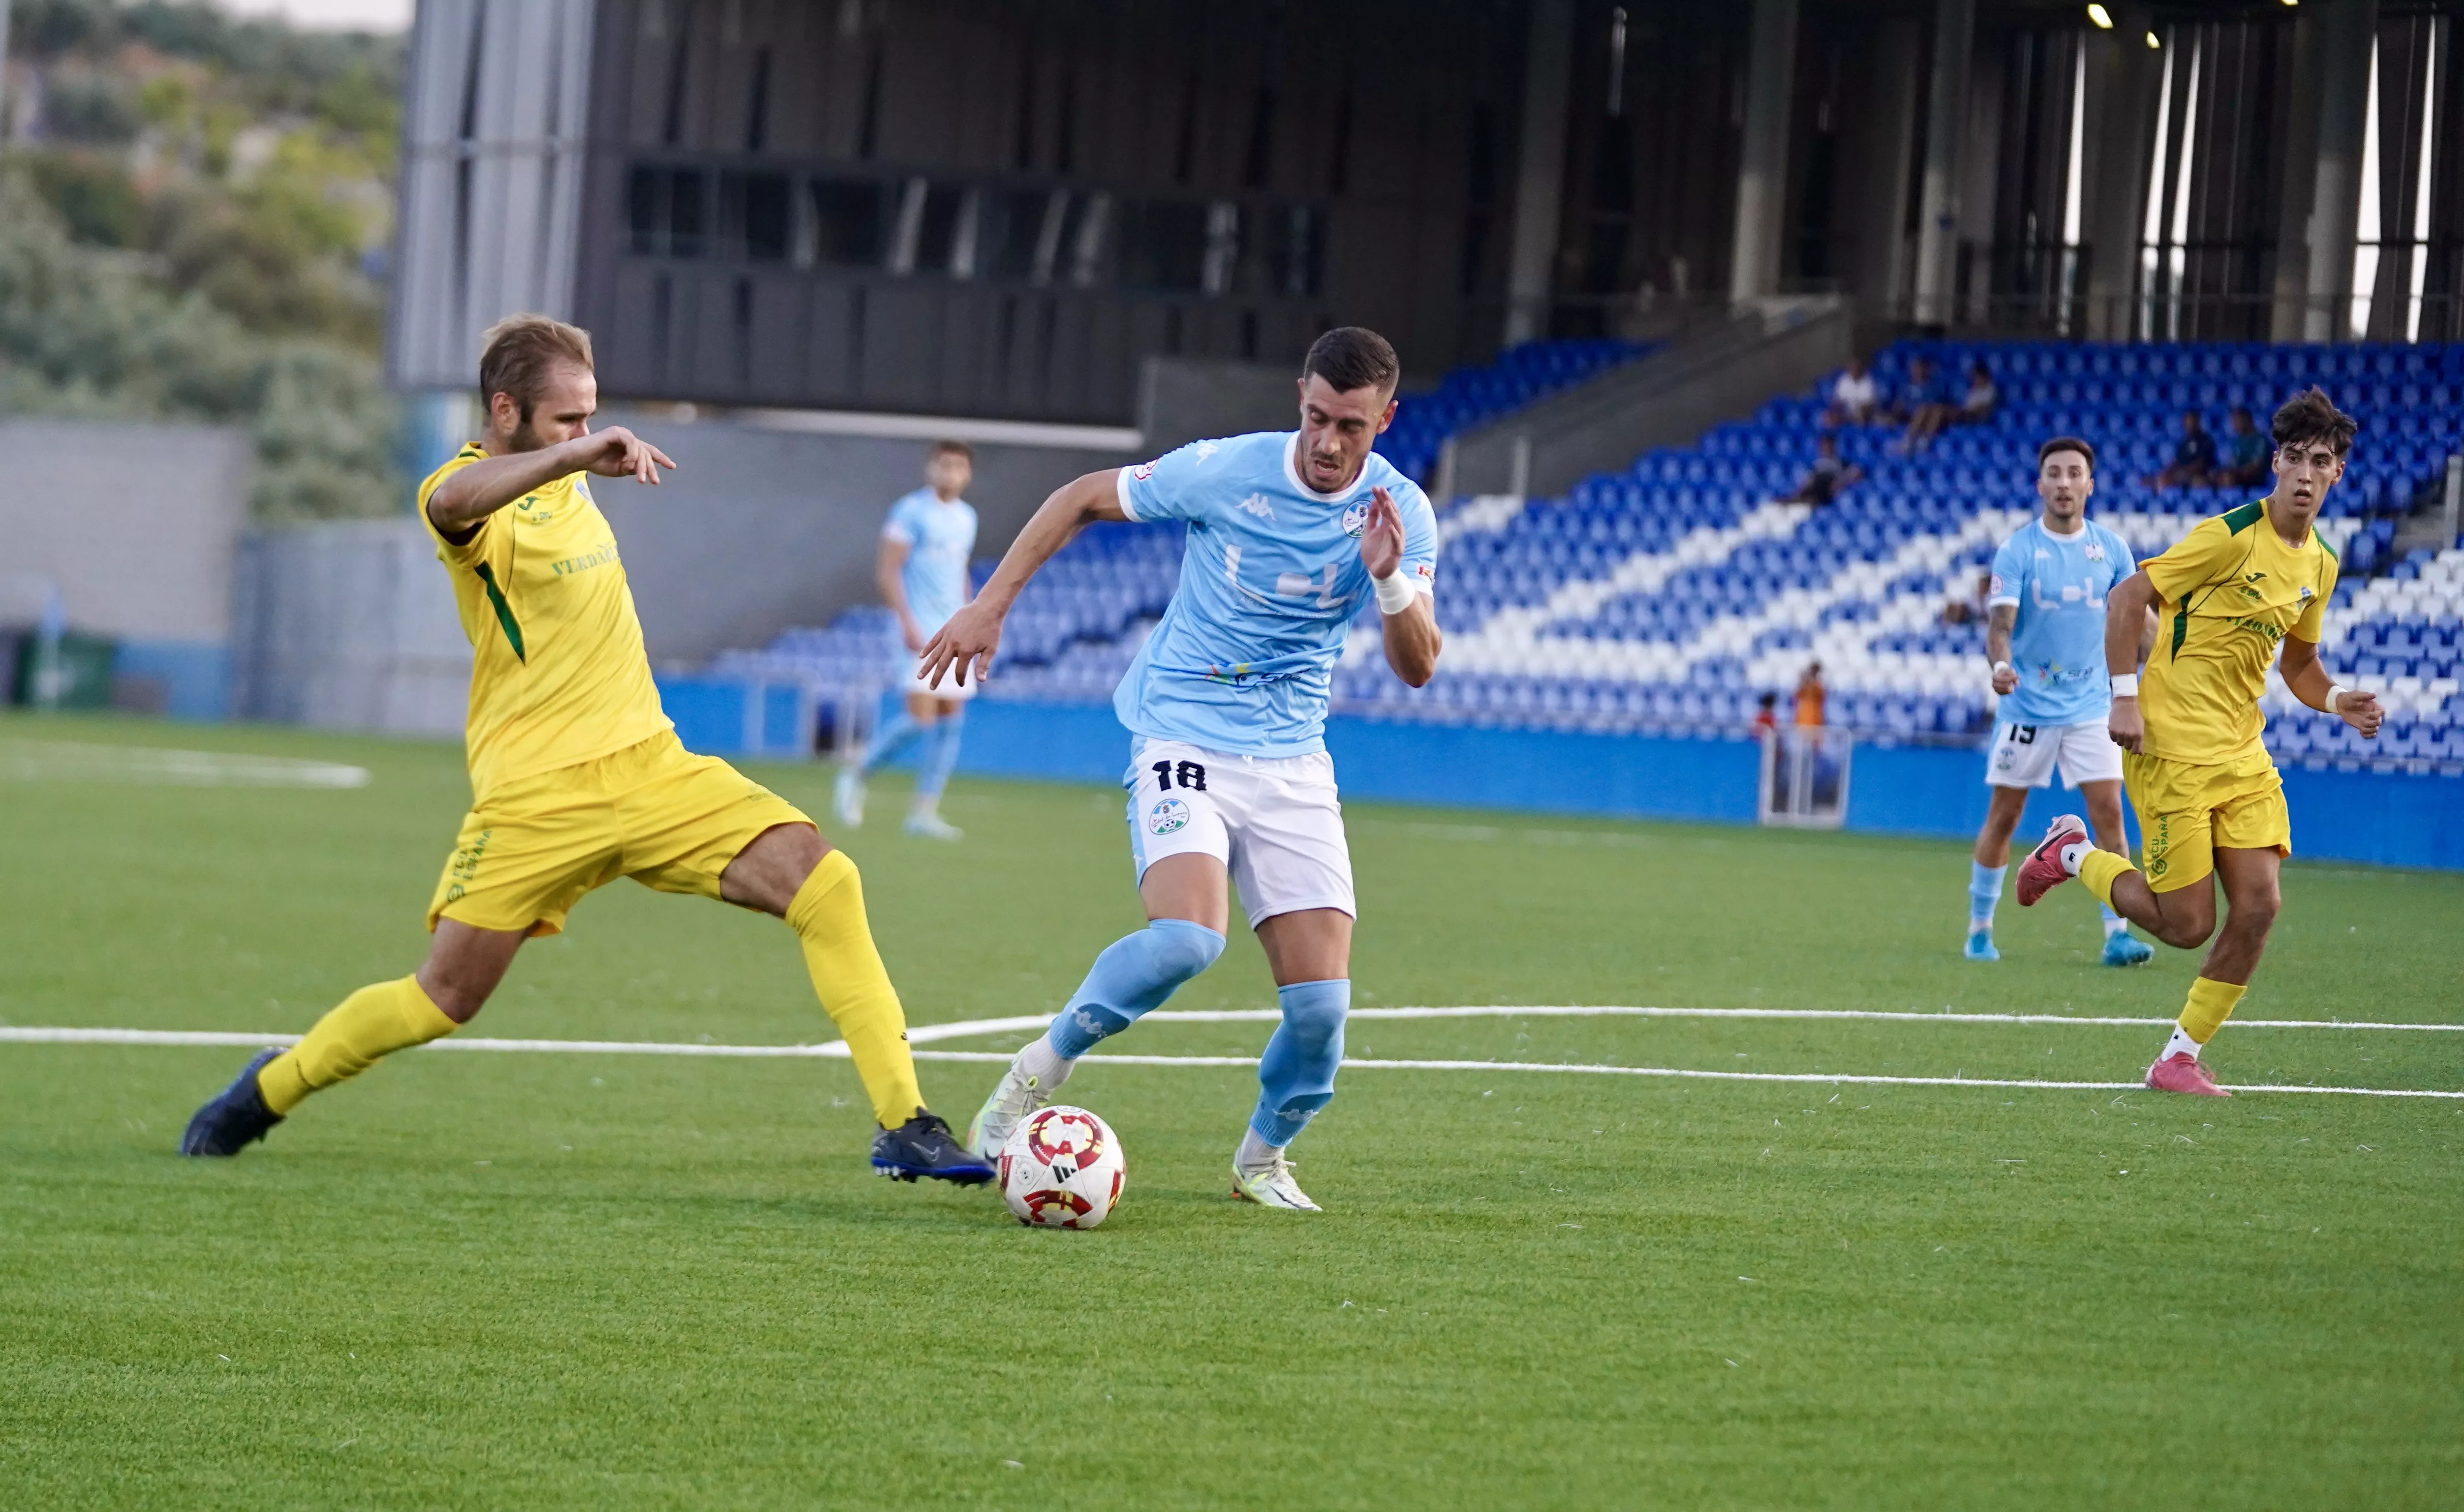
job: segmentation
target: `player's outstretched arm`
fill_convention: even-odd
[[[1118,470],[1106,470],[1081,476],[1052,493],[1021,531],[992,575],[976,596],[951,618],[922,649],[921,671],[929,687],[937,688],[945,672],[961,684],[983,676],[999,647],[1003,619],[1027,581],[1089,523],[1128,521],[1118,498]]]
[[[630,476],[642,484],[658,485],[660,469],[674,470],[675,462],[624,427],[609,427],[550,447],[484,459],[451,472],[430,494],[426,509],[438,529],[451,537],[469,530],[490,515],[555,480],[582,471],[608,477]]]
[[[2117,687],[2108,717],[2109,735],[2127,752],[2140,752],[2145,736],[2145,724],[2135,689],[2145,627],[2157,592],[2144,568],[2114,586],[2106,600],[2105,646],[2109,675],[2131,680]],[[2120,691],[2120,686],[2133,690]]]
[[[1400,578],[1406,535],[1399,511],[1384,487],[1373,487],[1370,519],[1361,538],[1361,561],[1379,587],[1384,653],[1392,669],[1410,687],[1423,687],[1433,675],[1441,647],[1441,636],[1435,618],[1433,595],[1420,592]],[[1400,607],[1388,609],[1390,600]]]
[[[2385,714],[2374,693],[2339,688],[2319,660],[2317,644],[2288,634],[2282,643],[2279,667],[2288,690],[2308,707],[2339,716],[2366,738],[2375,738]]]

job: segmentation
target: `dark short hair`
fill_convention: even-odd
[[[941,439],[933,444],[928,454],[928,460],[947,454],[958,456],[973,464],[973,449],[965,442],[954,439]]]
[[[1321,377],[1339,393],[1370,388],[1390,394],[1399,382],[1399,362],[1391,344],[1377,333],[1362,327],[1348,326],[1332,329],[1320,336],[1309,348],[1301,375],[1304,381],[1312,375]]]
[[[483,353],[478,370],[482,405],[491,403],[495,392],[507,393],[517,402],[521,419],[526,424],[555,367],[568,364],[589,373],[595,368],[588,332],[543,315],[520,313],[498,321],[483,334]]]
[[[2291,399],[2275,412],[2271,426],[2272,439],[2278,449],[2304,443],[2325,441],[2339,458],[2346,456],[2358,428],[2358,420],[2339,409],[2321,386],[2313,385]]]
[[[2083,456],[2092,474],[2096,465],[2096,453],[2092,444],[2077,436],[2062,435],[2051,438],[2040,444],[2037,456],[2040,472],[2047,458],[2058,451],[2072,451]]]

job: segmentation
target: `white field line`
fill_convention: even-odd
[[[2050,1015],[1943,1014],[1848,1010],[1677,1008],[1600,1005],[1361,1008],[1351,1016],[1377,1019],[1563,1017],[1624,1017],[1867,1020],[2155,1028],[2171,1022],[2161,1019],[2078,1018]],[[1846,1074],[1753,1072],[1568,1063],[1445,1060],[1345,1059],[1344,1068],[1556,1073],[1758,1083],[1991,1087],[2065,1090],[2135,1090],[2142,1084]],[[684,1042],[486,1039],[442,1039],[423,1048],[480,1052],[587,1053],[730,1058],[847,1058],[846,1042],[765,1046]],[[297,1035],[0,1025],[0,1042],[258,1047],[295,1043]],[[1050,1016],[1029,1015],[914,1026],[908,1035],[913,1043],[1043,1028]],[[2464,1091],[2247,1084],[2230,1090],[2464,1100]],[[1108,1054],[1088,1059],[1130,1065],[1250,1067],[1256,1057]],[[2300,1020],[2248,1020],[2240,1028],[2457,1031],[2464,1025]],[[1161,1010],[1143,1017],[1177,1022],[1272,1022],[1281,1019],[1277,1010]],[[917,1049],[916,1060],[1006,1063],[1009,1052]]]
[[[97,781],[184,786],[354,788],[369,785],[370,772],[358,766],[286,757],[58,741],[0,739],[0,779],[30,781]]]

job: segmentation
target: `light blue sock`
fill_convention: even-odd
[[[915,794],[922,799],[936,799],[944,790],[957,759],[964,717],[962,713],[944,713],[934,728],[920,756],[920,766]]]
[[[1348,978],[1295,983],[1278,989],[1284,1021],[1271,1038],[1260,1063],[1261,1097],[1249,1127],[1265,1143],[1279,1149],[1288,1145],[1331,1100],[1343,1049],[1343,1034],[1352,990]]]
[[[1971,933],[1981,930],[1990,930],[2007,871],[2007,866],[1988,867],[1971,861],[1969,929]]]
[[[1179,985],[1202,972],[1220,956],[1225,942],[1223,934],[1187,920],[1160,919],[1119,940],[1101,953],[1079,989],[1051,1023],[1045,1039],[1063,1059],[1073,1060],[1165,1001]]]
[[[861,770],[869,773],[888,763],[901,754],[908,743],[928,732],[902,709],[876,734],[861,765]]]
[[[2126,930],[2127,922],[2108,906],[2100,903],[2100,909],[2102,919],[2104,936],[2108,938]]]

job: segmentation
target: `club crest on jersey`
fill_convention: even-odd
[[[1168,797],[1158,800],[1151,809],[1148,818],[1148,829],[1156,837],[1170,836],[1186,827],[1192,818],[1188,805],[1180,799]]]
[[[1341,526],[1346,536],[1356,538],[1364,535],[1370,515],[1369,506],[1365,504],[1355,504],[1346,508],[1341,517]]]
[[[2314,589],[2309,584],[2302,584],[2298,589],[2298,600],[2302,603],[2306,603],[2315,597]]]

